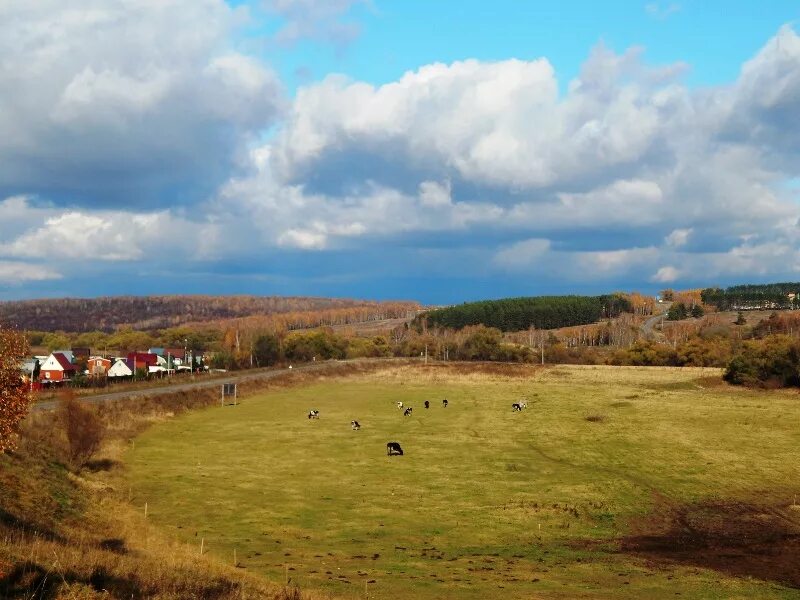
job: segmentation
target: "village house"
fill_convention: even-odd
[[[133,366],[133,370],[135,371],[139,369],[149,370],[150,367],[158,366],[159,362],[159,357],[154,354],[142,352],[130,352],[127,357],[127,362]]]
[[[87,375],[94,377],[106,377],[112,365],[112,360],[101,357],[95,356],[89,358],[87,364]]]
[[[108,378],[121,377],[129,377],[133,375],[133,362],[129,363],[126,359],[118,358],[110,368],[107,373]]]
[[[39,379],[44,383],[56,383],[69,380],[77,374],[78,368],[72,364],[65,354],[60,352],[53,352],[44,362],[41,366]]]

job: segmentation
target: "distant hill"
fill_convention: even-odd
[[[188,296],[134,296],[104,297],[89,299],[63,298],[0,302],[0,322],[28,330],[78,332],[91,331],[113,331],[124,326],[140,330],[161,329],[185,324],[273,314],[364,307],[375,307],[405,305],[412,310],[419,307],[418,303],[387,303],[358,300],[308,297],[248,296]]]

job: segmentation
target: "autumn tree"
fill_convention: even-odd
[[[274,365],[280,359],[280,341],[276,335],[270,334],[265,334],[259,336],[255,341],[253,345],[253,356],[258,367]]]
[[[31,396],[21,377],[20,363],[26,355],[28,350],[28,344],[24,335],[16,331],[0,327],[0,452],[11,450],[15,447],[17,436],[21,422],[27,414],[31,401]]]

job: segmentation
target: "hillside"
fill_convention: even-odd
[[[89,331],[112,331],[125,325],[140,330],[173,327],[189,323],[207,322],[254,316],[354,308],[379,309],[388,304],[395,306],[401,304],[411,311],[419,307],[415,302],[389,303],[337,298],[258,296],[128,296],[85,299],[72,298],[31,300],[0,302],[0,323],[6,323],[27,330],[76,332]]]

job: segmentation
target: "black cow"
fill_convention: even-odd
[[[427,401],[424,401],[424,408],[427,409],[429,408],[429,401],[425,400]]]
[[[522,409],[522,407],[520,403],[512,403],[512,411],[521,411]]]
[[[352,420],[351,422],[351,426],[353,430],[357,430],[356,431],[360,429],[360,423],[356,420]]]
[[[308,419],[318,419],[319,417],[319,411],[317,410],[311,410],[308,414]]]
[[[445,397],[442,402],[444,408],[445,406],[445,409],[448,405],[448,401]]]
[[[405,415],[403,416],[411,416],[413,409],[412,407],[407,407],[409,408],[406,408],[403,414]]]
[[[404,454],[399,442],[387,442],[387,456],[398,455],[402,455]]]

